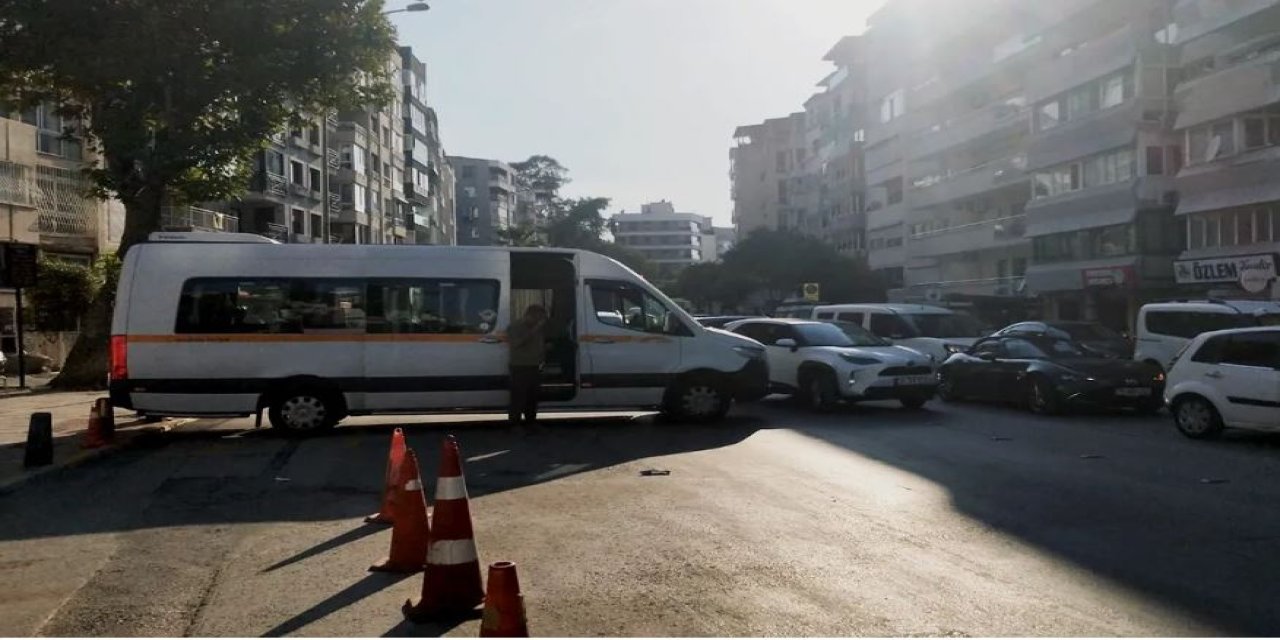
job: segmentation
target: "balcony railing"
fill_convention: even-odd
[[[1029,110],[1023,105],[1001,102],[944,122],[935,124],[918,132],[912,143],[912,155],[917,157],[934,154],[971,140],[977,139],[995,132],[1017,126],[1025,127],[1029,122]]]
[[[286,244],[290,238],[290,231],[287,225],[275,223],[266,223],[265,230],[261,231],[260,235]]]
[[[1013,216],[974,222],[912,235],[908,239],[908,253],[913,256],[921,257],[943,255],[1003,247],[1025,241],[1026,219],[1025,213]]]
[[[22,207],[34,207],[36,199],[36,184],[32,167],[6,161],[0,161],[0,204]]]
[[[328,149],[326,152],[326,163],[330,171],[337,171],[340,167],[340,153],[338,149]]]
[[[1026,154],[1017,154],[958,171],[948,171],[918,178],[912,181],[912,198],[911,203],[913,207],[930,206],[946,201],[978,194],[1015,182],[1023,178],[1025,174]]]
[[[287,195],[287,179],[282,175],[267,173],[264,177],[263,192],[273,195],[283,196]]]
[[[306,185],[298,183],[290,183],[290,190],[293,195],[300,197],[309,197],[310,191]]]
[[[162,209],[161,221],[162,229],[173,231],[191,230],[217,232],[238,232],[238,217],[231,215],[207,209],[190,206],[172,206]]]
[[[910,296],[924,296],[923,299],[930,300],[934,298],[928,294],[933,291],[940,295],[951,294],[990,295],[1013,296],[1024,294],[1024,276],[999,277],[931,282],[910,284],[905,287]]]
[[[43,235],[71,236],[89,238],[97,238],[99,203],[89,196],[90,182],[79,170],[58,168],[46,166],[36,166],[35,173],[34,205],[39,209],[39,231]]]

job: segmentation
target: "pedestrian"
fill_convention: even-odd
[[[510,397],[509,420],[514,423],[522,421],[527,424],[535,423],[541,371],[545,356],[545,336],[544,329],[548,314],[543,306],[534,304],[527,307],[522,318],[510,325],[508,332],[510,347]]]

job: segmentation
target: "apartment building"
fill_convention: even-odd
[[[1280,249],[1280,0],[1240,0],[1233,2],[1206,0],[1181,0],[1174,8],[1177,42],[1180,46],[1181,82],[1175,93],[1178,113],[1173,140],[1186,152],[1184,166],[1165,165],[1167,175],[1176,175],[1175,184],[1179,197],[1175,212],[1177,225],[1183,228],[1186,240],[1174,265],[1174,276],[1180,292],[1235,298],[1250,297],[1280,299],[1280,286],[1276,279],[1276,263]]]
[[[760,124],[738,127],[734,132],[735,146],[730,152],[731,196],[734,202],[733,220],[739,239],[743,239],[756,229],[802,229],[805,224],[805,166],[808,147],[804,112],[797,112],[785,117],[769,119]]]
[[[427,103],[427,68],[425,63],[417,58],[410,47],[400,47],[402,67],[404,152],[404,191],[409,207],[408,239],[413,244],[452,245],[456,240],[456,221],[453,206],[452,172],[446,161],[440,138],[436,112]]]
[[[456,175],[456,213],[457,245],[499,245],[499,232],[513,225],[516,203],[516,191],[513,179],[513,171],[508,164],[499,160],[474,158],[459,156],[448,156],[448,161]]]
[[[612,217],[611,226],[616,243],[637,251],[656,267],[658,277],[672,277],[684,268],[692,264],[714,261],[716,257],[715,231],[710,218],[693,213],[677,212],[672,203],[665,201],[643,204],[639,212],[632,213],[622,212]]]
[[[1172,261],[1185,242],[1173,216],[1175,200],[1173,177],[1182,161],[1181,145],[1174,136],[1173,85],[1177,77],[1171,0],[1133,0],[1125,2],[1081,2],[1071,6],[1076,9],[1044,26],[1039,34],[1045,55],[1027,71],[1027,98],[1034,111],[1025,167],[1032,178],[1031,200],[1026,205],[1027,234],[1032,240],[1032,263],[1026,274],[1026,287],[1040,298],[1046,318],[1094,320],[1117,329],[1129,329],[1141,303],[1173,294]]]

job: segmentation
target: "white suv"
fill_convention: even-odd
[[[1227,329],[1277,324],[1280,319],[1280,303],[1261,301],[1243,301],[1203,300],[1154,303],[1144,305],[1139,312],[1136,325],[1136,339],[1134,359],[1151,363],[1166,371],[1171,367],[1174,356],[1194,338],[1202,333]]]
[[[1177,357],[1168,375],[1164,398],[1171,408],[1177,429],[1190,438],[1213,437],[1227,427],[1280,432],[1280,327],[1258,327],[1210,332],[1199,335]]]
[[[829,409],[841,401],[882,400],[897,400],[907,408],[920,408],[934,395],[937,385],[934,359],[913,349],[893,345],[853,323],[832,323],[793,319],[749,319],[728,324],[726,329],[757,340],[766,346],[772,389],[796,395],[815,409]]]
[[[893,343],[932,356],[939,362],[946,360],[950,355],[967,350],[978,339],[991,333],[983,330],[978,321],[966,314],[940,307],[914,304],[836,304],[815,306],[809,318],[821,321],[843,321],[858,324],[872,333]]]

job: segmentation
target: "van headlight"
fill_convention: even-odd
[[[732,347],[734,352],[748,359],[762,359],[765,354],[765,349],[762,347],[758,347],[750,345],[736,345]]]

